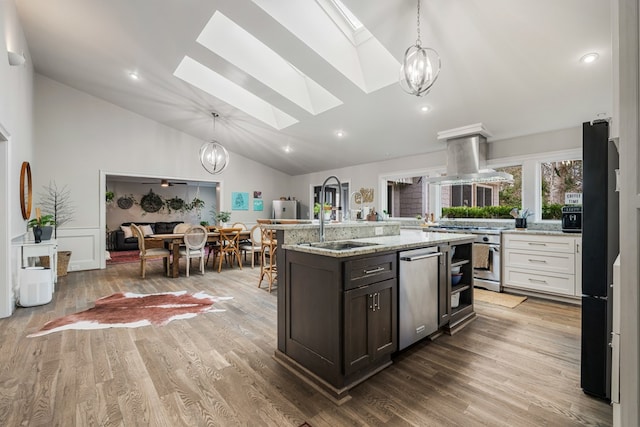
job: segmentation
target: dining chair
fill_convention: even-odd
[[[167,249],[163,248],[152,248],[146,249],[144,235],[140,227],[135,224],[131,224],[131,229],[138,240],[140,261],[141,261],[140,267],[141,277],[145,279],[146,271],[146,261],[150,259],[166,258],[166,274],[169,275],[170,256],[171,252]]]
[[[254,268],[255,262],[256,257],[261,255],[262,245],[262,231],[259,224],[257,224],[251,228],[250,233],[250,238],[246,241],[240,243],[240,249],[244,254],[246,263],[246,258],[247,252],[251,252],[251,267]]]
[[[178,234],[182,234],[187,232],[192,226],[191,224],[187,223],[180,223],[175,226],[173,230],[173,233]]]
[[[231,228],[236,228],[240,227],[243,230],[248,230],[247,226],[242,222],[236,222],[232,224]]]
[[[207,241],[207,231],[203,226],[197,225],[193,225],[185,232],[184,237],[185,247],[179,250],[180,258],[184,257],[186,260],[186,276],[189,277],[190,265],[193,258],[200,258],[200,270],[202,274],[204,274],[205,248]]]
[[[275,231],[271,229],[268,225],[262,224],[261,227],[261,237],[262,241],[261,254],[261,268],[258,286],[260,288],[262,282],[266,276],[269,292],[271,292],[273,283],[277,278],[277,265],[276,261],[277,241],[275,237]]]
[[[218,272],[222,271],[221,270],[223,258],[225,258],[231,267],[233,267],[233,259],[236,259],[241,270],[242,268],[242,261],[239,246],[239,241],[241,228],[221,228],[217,230],[220,234],[220,242],[219,255],[220,259],[219,261]]]
[[[205,261],[205,266],[208,264],[210,255],[213,255],[212,267],[215,268],[215,263],[216,257],[219,253],[220,249],[220,240],[214,241],[208,241],[207,246],[208,250],[207,257]],[[209,233],[216,232],[218,231],[219,227],[215,225],[211,225],[206,227],[205,227]]]

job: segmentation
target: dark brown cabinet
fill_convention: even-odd
[[[348,390],[385,367],[391,364],[391,355],[397,348],[397,252],[341,258],[294,251],[285,251],[284,292],[278,294],[278,302],[284,323],[278,325],[278,350],[275,358],[313,382],[338,401],[348,398]]]
[[[350,374],[366,367],[383,357],[392,353],[396,350],[397,288],[395,278],[344,292],[344,308],[345,320],[344,324],[345,356],[345,374]]]

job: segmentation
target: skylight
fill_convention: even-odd
[[[299,121],[233,82],[188,56],[185,56],[174,72],[175,76],[196,87],[279,130],[285,128]]]
[[[298,0],[289,2],[266,0],[251,0],[257,5],[358,87],[367,94],[397,82],[399,63],[385,48],[339,0]]]
[[[197,38],[197,42],[242,70],[300,107],[314,115],[318,114],[342,104],[342,101],[333,95],[243,28],[217,10]]]
[[[354,31],[356,31],[364,27],[363,25],[353,13],[339,0],[329,0],[334,6],[342,15],[349,24]]]

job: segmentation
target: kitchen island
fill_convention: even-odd
[[[409,249],[436,247],[443,258],[443,267],[439,269],[439,300],[427,302],[438,306],[438,323],[442,331],[452,333],[475,318],[473,307],[472,243],[474,236],[463,234],[428,233],[417,230],[398,230],[397,234],[377,237],[366,237],[324,243],[284,243],[280,250],[278,288],[278,347],[275,353],[276,360],[339,404],[349,399],[349,390],[392,363],[391,356],[398,350],[398,316],[403,307],[398,307],[398,252]],[[451,308],[452,290],[449,271],[454,263],[461,267],[470,282],[457,288],[460,295],[460,306]],[[456,254],[466,258],[452,261],[449,255],[453,246],[457,247]],[[375,233],[376,223],[371,223]]]

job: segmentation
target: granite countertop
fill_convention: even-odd
[[[400,222],[394,221],[345,221],[341,222],[327,221],[324,224],[325,228],[336,228],[361,227],[359,228],[390,225],[400,225]],[[307,222],[296,224],[269,224],[268,227],[274,230],[301,230],[318,229],[320,224],[318,220],[304,220]]]
[[[426,232],[419,230],[403,229],[399,235],[349,239],[348,242],[371,243],[376,245],[342,250],[327,249],[318,247],[311,246],[308,244],[286,244],[281,247],[287,250],[291,250],[332,257],[349,257],[357,255],[373,254],[390,251],[414,249],[432,246],[448,242],[458,242],[467,241],[472,242],[476,236],[469,234],[432,232]]]
[[[552,235],[574,237],[581,237],[581,233],[568,233],[556,230],[540,230],[525,228],[527,229],[511,229],[503,230],[502,233],[518,234],[541,235]]]

